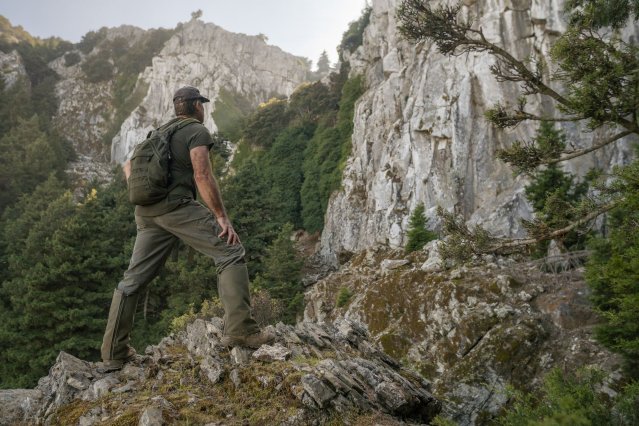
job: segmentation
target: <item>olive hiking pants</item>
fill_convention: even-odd
[[[156,277],[178,239],[212,259],[217,267],[218,281],[218,293],[224,309],[224,335],[243,336],[259,332],[259,327],[251,315],[248,274],[244,258],[245,250],[241,244],[228,245],[225,240],[218,237],[221,229],[210,211],[198,202],[191,200],[167,213],[156,217],[136,216],[137,235],[129,267],[114,293],[102,346],[102,357],[104,361],[125,359],[130,352],[128,344],[138,298],[152,280]]]

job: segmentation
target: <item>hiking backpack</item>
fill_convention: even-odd
[[[128,182],[128,196],[131,203],[142,206],[154,204],[164,199],[175,186],[171,183],[170,164],[173,158],[170,147],[171,138],[176,131],[190,124],[200,122],[195,119],[189,118],[176,120],[149,132],[145,140],[137,145],[130,160],[131,170]]]

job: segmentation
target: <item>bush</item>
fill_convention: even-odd
[[[87,33],[83,36],[81,41],[77,44],[77,48],[84,54],[88,54],[94,49],[97,44],[106,38],[107,28],[103,26],[100,30],[96,31],[91,31]]]
[[[169,327],[169,331],[175,333],[181,331],[186,330],[187,325],[192,323],[197,319],[209,319],[215,317],[223,317],[224,311],[221,302],[218,298],[203,300],[200,310],[196,313],[193,303],[189,306],[189,310],[185,313],[172,319]]]
[[[343,33],[342,40],[337,50],[341,51],[345,50],[351,52],[355,51],[363,42],[363,33],[370,21],[370,16],[372,9],[371,7],[367,7],[363,10],[359,19],[350,23],[347,31]]]
[[[64,55],[65,66],[68,67],[72,66],[79,63],[81,60],[81,55],[76,52],[70,52]]]
[[[113,77],[114,70],[114,66],[109,59],[108,54],[104,53],[89,57],[81,66],[81,67],[86,76],[87,81],[93,83],[97,83],[109,80]]]
[[[599,370],[584,368],[572,373],[564,373],[558,369],[552,370],[545,378],[543,387],[539,395],[513,391],[514,404],[495,422],[502,426],[516,426],[525,425],[532,426],[555,425],[559,426],[586,425],[596,425],[600,426],[611,425],[639,425],[639,411],[637,406],[639,399],[639,383],[631,383],[622,388],[618,394],[612,398],[600,391],[606,375]]]
[[[336,302],[337,307],[343,307],[347,305],[350,300],[352,296],[352,293],[349,288],[345,287],[341,287],[337,295]]]

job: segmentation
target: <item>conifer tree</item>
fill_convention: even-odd
[[[405,247],[405,252],[410,253],[422,249],[428,242],[437,238],[436,234],[428,229],[427,226],[428,219],[425,215],[425,207],[423,203],[418,203],[410,218],[407,237],[408,241]]]
[[[282,301],[284,305],[283,321],[294,323],[303,306],[303,286],[301,282],[301,269],[303,262],[299,257],[291,240],[293,227],[290,223],[283,226],[276,238],[268,248],[263,260],[264,270],[253,282],[253,286],[258,289],[264,289],[274,298]]]
[[[317,71],[318,75],[323,76],[329,73],[330,71],[330,62],[326,50],[324,50],[321,54],[318,60],[317,65]]]
[[[128,262],[125,247],[129,247],[134,230],[131,207],[123,199],[122,190],[95,188],[78,204],[69,192],[65,192],[35,214],[25,199],[26,218],[19,217],[5,225],[5,235],[9,236],[21,231],[26,233],[19,240],[8,245],[6,254],[10,276],[3,282],[0,296],[5,308],[0,315],[0,369],[3,387],[16,387],[33,386],[36,379],[45,374],[59,351],[64,350],[84,359],[97,359],[112,292]],[[33,206],[41,202],[33,198]]]

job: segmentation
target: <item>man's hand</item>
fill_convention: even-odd
[[[227,244],[232,245],[239,244],[240,240],[232,225],[230,221],[227,217],[221,217],[216,219],[218,223],[222,229],[222,232],[218,236],[220,239],[227,235]]]
[[[216,219],[222,230],[218,237],[220,238],[227,237],[227,244],[232,245],[239,244],[240,240],[231,223],[226,213],[217,183],[213,176],[208,155],[208,148],[204,146],[199,146],[190,150],[190,156],[194,171],[194,177],[198,191],[204,202],[213,213],[217,219]]]

